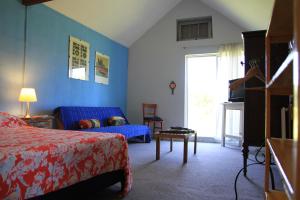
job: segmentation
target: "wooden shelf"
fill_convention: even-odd
[[[287,190],[290,196],[293,197],[294,195],[294,191],[296,179],[297,153],[297,142],[292,140],[286,139],[285,139],[272,138],[267,140],[271,153],[273,156],[277,166],[282,176]]]
[[[245,88],[245,90],[250,91],[259,91],[264,92],[265,91],[265,87],[253,87],[249,88]]]
[[[28,6],[42,3],[50,1],[53,1],[51,0],[22,0],[23,5]]]
[[[292,81],[293,60],[295,52],[291,52],[285,60],[272,78],[270,82],[267,84],[267,88],[270,89],[271,93],[275,95],[288,95],[292,94],[293,90]]]
[[[287,42],[293,39],[293,23],[290,22],[293,22],[293,0],[276,0],[274,4],[271,21],[267,32],[267,36],[270,40],[272,42]]]
[[[270,191],[265,193],[266,197],[266,200],[288,200],[288,198],[284,192],[272,190]]]

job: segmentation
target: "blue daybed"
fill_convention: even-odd
[[[148,126],[144,125],[129,124],[128,120],[122,111],[119,107],[90,107],[68,106],[63,106],[55,109],[54,114],[56,116],[58,128],[68,130],[76,130],[92,132],[100,132],[119,133],[123,134],[127,139],[134,137],[140,136],[144,136],[144,140],[148,143],[151,141],[150,134],[150,129]],[[101,127],[99,128],[84,129],[80,129],[79,125],[79,121],[83,119],[99,119],[101,122]],[[126,125],[116,126],[107,126],[107,119],[113,116],[119,116],[123,117],[126,121]]]

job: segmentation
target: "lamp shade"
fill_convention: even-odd
[[[20,93],[19,100],[21,102],[35,102],[37,101],[36,92],[35,94],[35,89],[33,88],[22,88]]]

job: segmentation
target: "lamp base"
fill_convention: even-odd
[[[29,102],[25,102],[27,103],[26,106],[26,113],[24,117],[25,118],[31,118],[30,113],[30,103]]]
[[[32,117],[29,115],[25,115],[24,118],[28,118],[27,119]]]

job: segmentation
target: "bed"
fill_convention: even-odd
[[[128,151],[128,146],[125,138],[122,134],[100,133],[97,134],[84,132],[36,128],[27,126],[25,122],[16,117],[10,115],[6,113],[0,112],[0,199],[25,199],[46,194],[50,192],[56,191],[99,175],[120,170],[124,171],[124,179],[121,194],[125,195],[130,191],[132,184],[132,176],[129,162]]]

